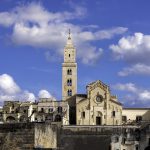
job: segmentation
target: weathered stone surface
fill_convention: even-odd
[[[133,139],[134,141],[137,137],[136,141],[142,139],[140,144],[141,150],[145,149],[145,147],[149,145],[146,144],[149,142],[143,139],[149,139],[144,137],[149,137],[149,126],[144,127],[141,129],[140,127],[136,126],[63,126],[54,124],[44,123],[17,123],[15,124],[1,124],[0,127],[0,150],[31,150],[35,149],[40,150],[75,150],[85,150],[83,149],[90,150],[107,150],[110,148],[112,135],[114,135],[121,136],[123,133],[125,138],[125,142],[128,142],[128,138],[129,140],[134,135]],[[129,138],[128,133],[129,133],[130,130],[132,134]]]
[[[1,124],[0,127],[0,146],[1,150],[32,150],[34,147],[34,124],[29,123],[27,124],[18,123],[14,124],[15,123],[11,124]]]
[[[35,127],[35,148],[57,148],[57,127],[55,125],[45,124],[36,124]]]

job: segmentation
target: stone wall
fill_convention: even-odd
[[[15,124],[0,124],[0,150],[32,150],[34,147],[34,124],[28,123],[29,124],[17,123]]]
[[[125,132],[126,128],[125,128],[121,126],[65,126],[61,128],[60,128],[58,132],[58,149],[69,150],[85,150],[83,149],[90,150],[108,150],[110,149],[111,141],[111,136],[115,134],[121,135],[122,132]],[[136,126],[135,127],[131,127],[132,129],[136,128]]]
[[[46,124],[45,122],[45,124],[41,123],[37,123],[39,124],[35,124],[35,142],[34,140],[35,144],[34,147],[37,148],[43,148],[41,149],[46,148],[57,148],[57,126],[55,125]]]
[[[0,150],[31,150],[35,149],[40,150],[38,149],[45,150],[43,149],[56,150],[85,150],[83,149],[90,150],[109,150],[110,148],[112,135],[116,135],[120,136],[123,133],[126,138],[127,131],[132,130],[132,134],[135,135],[139,132],[143,133],[142,139],[147,139],[143,136],[148,136],[150,132],[149,127],[148,127],[142,131],[139,127],[135,126],[61,126],[60,124],[40,123],[16,123],[14,124],[0,124]],[[145,143],[141,141],[140,145],[143,145],[143,149],[145,147]],[[147,143],[146,146],[148,145]]]
[[[49,148],[49,149],[58,147],[57,146],[57,127],[56,125],[52,125],[45,123],[13,123],[9,124],[0,124],[0,150],[31,150],[41,148],[41,149],[45,149]]]

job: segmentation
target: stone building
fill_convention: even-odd
[[[35,120],[33,121],[43,121],[58,122],[62,122],[63,125],[68,125],[69,123],[69,107],[67,102],[61,101],[51,101],[53,100],[46,98],[48,99],[40,99],[38,103],[38,109],[36,114],[35,112]]]
[[[67,100],[70,107],[70,119],[70,124],[83,125],[121,125],[122,123],[122,104],[119,102],[118,101],[116,97],[111,95],[109,87],[100,81],[99,80],[97,81],[87,85],[86,90],[87,90],[86,94],[76,94],[75,96],[71,97]],[[72,118],[74,118],[74,120],[71,119]]]
[[[123,108],[122,117],[122,122],[123,124],[127,123],[131,123],[132,121],[132,123],[144,121],[146,122],[150,121],[150,108]]]
[[[146,147],[150,146],[150,124],[146,124],[144,123],[140,126],[123,126],[126,127],[122,130],[121,134],[116,134],[112,135],[111,140],[111,150],[145,150]]]
[[[150,108],[123,108],[123,105],[119,101],[116,96],[112,95],[110,91],[110,87],[106,84],[99,80],[89,83],[86,87],[86,94],[77,94],[77,69],[76,54],[76,50],[71,37],[70,31],[67,39],[67,43],[64,49],[64,61],[62,64],[62,101],[55,101],[49,98],[41,99],[37,102],[28,102],[10,101],[6,101],[1,112],[1,122],[42,122],[46,121],[55,122],[62,122],[63,125],[119,125],[136,124],[143,121],[147,122],[150,121]]]
[[[22,122],[26,121],[35,122],[49,121],[53,122],[58,121],[62,122],[63,125],[111,125],[134,124],[140,121],[150,121],[150,108],[123,108],[123,105],[119,101],[116,96],[112,95],[110,91],[110,87],[101,81],[100,80],[90,83],[86,86],[86,94],[77,94],[77,69],[76,54],[76,50],[71,37],[70,31],[67,39],[67,43],[64,49],[64,61],[62,64],[62,101],[55,101],[51,99],[41,99],[37,102],[32,103],[32,102],[7,101],[4,104],[1,117],[4,122]]]
[[[77,73],[76,50],[73,44],[70,31],[64,51],[64,61],[62,64],[62,101],[57,101],[50,98],[42,98],[35,102],[5,101],[3,108],[0,108],[0,124],[6,123],[8,124],[1,125],[0,146],[2,145],[2,139],[9,130],[11,131],[8,135],[9,140],[16,136],[24,139],[21,145],[19,140],[17,144],[20,148],[22,146],[29,150],[29,145],[35,148],[39,148],[62,149],[67,149],[71,150],[78,149],[78,150],[83,149],[90,150],[94,148],[94,150],[104,149],[117,150],[145,150],[149,149],[150,143],[150,108],[124,108],[117,98],[118,97],[111,94],[110,87],[106,84],[99,80],[89,83],[86,87],[86,93],[82,94],[77,94]],[[13,130],[11,129],[11,125],[13,126]],[[57,126],[58,123],[62,126]],[[15,124],[9,124],[11,123],[17,123]],[[14,139],[13,143],[17,139]],[[28,139],[32,137],[32,139]],[[6,145],[8,145],[7,141]]]
[[[76,54],[76,50],[74,46],[71,38],[70,31],[69,32],[69,37],[68,35],[67,43],[64,49],[64,63],[62,63],[62,100],[65,100],[70,97],[77,93],[77,71]]]
[[[116,96],[111,95],[109,86],[105,84],[101,81],[99,80],[88,84],[86,88],[86,94],[78,94],[77,91],[77,70],[76,55],[76,51],[73,44],[71,36],[69,31],[69,35],[67,41],[67,45],[65,46],[64,53],[64,62],[62,66],[62,100],[68,102],[69,106],[69,122],[70,124],[81,125],[121,125],[122,123],[128,123],[127,119],[131,122],[135,122],[138,120],[145,120],[150,121],[150,109],[145,108],[141,109],[137,108],[131,109],[133,108],[123,108],[123,106],[118,100]],[[122,121],[123,118],[123,122]]]
[[[40,99],[39,102],[34,103],[32,102],[28,102],[10,101],[5,101],[2,112],[2,122],[6,123],[19,122],[43,122],[47,121],[52,122],[62,122],[63,125],[68,125],[69,123],[69,107],[67,102],[61,101],[53,101],[52,99],[48,98],[43,98],[45,99]]]
[[[77,94],[77,65],[75,55],[75,48],[74,48],[71,36],[69,31],[68,41],[67,39],[67,44],[64,51],[64,62],[62,66],[62,98],[63,100],[68,102],[69,106],[69,122],[70,124],[83,125],[121,125],[122,123],[122,104],[118,101],[116,96],[111,95],[109,86],[98,80],[87,85],[86,90],[86,94]],[[71,94],[69,91],[67,90],[71,90]]]
[[[11,122],[27,122],[29,121],[28,112],[29,106],[33,103],[29,102],[25,102],[13,101],[6,101],[4,102],[3,111],[3,121],[6,122],[10,123]]]

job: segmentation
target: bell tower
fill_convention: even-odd
[[[73,44],[71,36],[70,30],[69,28],[69,32],[67,41],[66,45],[64,49],[64,63],[62,63],[62,100],[65,100],[77,93],[77,71],[76,54],[76,50]]]

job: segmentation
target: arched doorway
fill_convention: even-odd
[[[102,123],[102,121],[100,120],[102,120],[101,117],[102,116],[96,116],[96,125],[101,125]]]
[[[61,116],[60,115],[56,115],[55,118],[55,122],[61,122],[62,120]]]
[[[99,111],[98,110],[96,117],[96,125],[102,125],[102,113]]]
[[[14,117],[10,116],[9,115],[6,119],[6,122],[11,123],[15,122],[16,120]]]
[[[22,122],[26,122],[27,120],[26,116],[23,115],[22,117],[21,115],[19,121]]]

